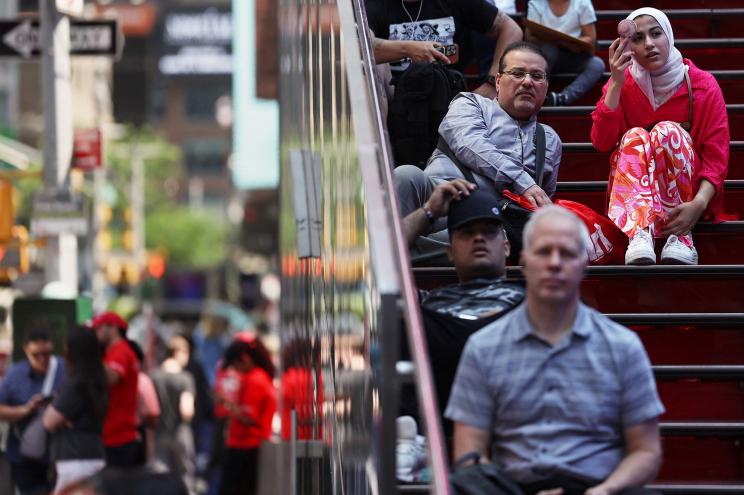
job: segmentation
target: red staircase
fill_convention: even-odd
[[[727,104],[731,131],[731,159],[725,195],[727,212],[738,214],[742,221],[720,224],[700,223],[693,232],[702,264],[692,267],[653,266],[647,267],[614,266],[590,267],[582,288],[582,300],[636,331],[643,341],[653,365],[661,397],[668,411],[661,420],[665,461],[654,487],[666,494],[744,494],[744,311],[744,127],[744,2],[740,0],[594,0],[598,16],[599,56],[607,60],[607,47],[614,37],[616,22],[636,7],[651,6],[667,11],[674,28],[678,48],[700,68],[712,71],[722,87]],[[596,152],[589,143],[590,116],[607,76],[575,107],[544,109],[538,118],[556,129],[565,144],[556,196],[584,203],[604,213],[606,184],[609,168],[609,154]],[[419,287],[428,288],[456,282],[452,267],[415,267],[414,271]],[[568,79],[558,73],[551,78],[551,89],[559,89]],[[519,267],[508,267],[508,278],[521,280]]]

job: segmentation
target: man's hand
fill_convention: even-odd
[[[475,93],[486,98],[492,99],[496,98],[498,94],[495,86],[491,85],[490,83],[486,82],[481,85],[473,91]]]
[[[661,230],[660,234],[663,236],[678,235],[684,235],[689,233],[695,225],[705,210],[706,205],[696,197],[691,201],[680,204],[671,210],[668,214],[666,223]]]
[[[541,187],[535,184],[524,191],[523,196],[525,197],[532,203],[537,207],[548,205],[553,203],[549,197]]]
[[[36,394],[30,398],[24,405],[24,416],[26,416],[37,410],[41,406],[44,401],[44,397],[40,394]]]
[[[587,490],[586,489],[585,495],[611,495],[612,492],[607,488],[601,485],[597,485],[597,486],[591,488]]]
[[[563,495],[564,491],[563,488],[556,488],[554,489],[542,490],[536,493],[538,494],[535,495]]]
[[[438,61],[448,65],[450,64],[450,60],[441,52],[436,49],[443,46],[441,43],[429,41],[407,41],[407,43],[405,52],[408,57],[415,62],[431,62]]]
[[[450,181],[441,183],[436,186],[425,205],[432,213],[436,219],[447,215],[449,210],[449,206],[452,200],[458,200],[469,195],[476,187],[476,185],[465,180],[461,179],[455,179]]]

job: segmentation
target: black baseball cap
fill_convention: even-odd
[[[490,220],[503,225],[503,220],[498,207],[498,198],[494,195],[488,192],[478,189],[470,192],[469,196],[451,202],[449,207],[447,227],[450,234],[455,230],[472,221],[481,219]]]

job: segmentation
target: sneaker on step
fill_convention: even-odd
[[[671,235],[667,240],[667,241],[661,252],[661,263],[666,264],[697,265],[698,263],[698,254],[693,244],[689,246],[681,240],[675,235]]]
[[[561,93],[554,92],[550,92],[544,102],[544,106],[566,106],[567,102],[566,101],[566,97]]]
[[[646,229],[637,229],[635,234],[630,241],[625,254],[625,263],[629,265],[650,265],[655,264],[656,260],[653,237]]]

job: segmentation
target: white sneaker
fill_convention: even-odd
[[[653,237],[646,229],[637,229],[635,234],[631,240],[626,251],[625,258],[625,263],[631,265],[648,265],[655,264],[656,260]]]
[[[661,252],[661,263],[668,264],[697,265],[698,263],[698,254],[694,246],[689,247],[685,244],[675,235],[671,235],[667,240],[667,241]]]
[[[417,434],[417,426],[415,420],[409,416],[401,416],[396,419],[397,432],[396,455],[396,476],[399,481],[408,482],[414,482],[419,481],[422,475],[422,470],[427,466],[427,452],[425,440],[422,436]]]

